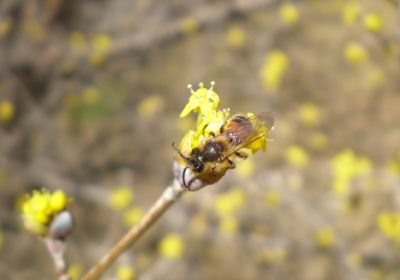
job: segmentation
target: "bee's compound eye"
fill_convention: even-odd
[[[200,165],[195,168],[196,170],[196,172],[202,172],[203,170],[203,169],[202,165]]]

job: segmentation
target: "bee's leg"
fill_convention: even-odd
[[[220,128],[220,133],[221,135],[224,131],[224,126],[223,124]]]
[[[230,165],[230,168],[233,169],[236,167],[235,163],[231,160],[228,158],[227,160]]]
[[[235,155],[243,159],[246,159],[248,156],[246,153],[237,151],[236,150]]]

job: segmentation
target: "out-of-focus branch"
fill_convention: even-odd
[[[176,180],[173,184],[166,188],[162,195],[145,215],[140,222],[129,230],[124,237],[119,240],[110,251],[106,253],[103,257],[81,280],[91,280],[98,279],[113,262],[126,250],[147,231],[170,206],[180,197],[184,190]]]

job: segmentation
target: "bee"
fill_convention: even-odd
[[[247,154],[241,150],[241,149],[262,138],[267,137],[269,130],[273,127],[274,119],[273,114],[269,112],[248,116],[241,114],[236,114],[229,118],[221,127],[218,135],[211,133],[210,137],[200,145],[192,149],[188,157],[173,145],[173,147],[179,156],[185,161],[186,165],[182,173],[182,180],[184,187],[189,190],[193,180],[198,179],[207,184],[212,184],[216,182],[225,174],[227,170],[235,168],[234,158],[239,158],[243,159],[247,158]],[[187,182],[185,176],[187,169],[189,169],[196,175]]]

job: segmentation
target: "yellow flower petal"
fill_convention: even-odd
[[[116,270],[115,276],[116,274],[116,279],[121,280],[131,280],[135,279],[135,271],[131,266],[125,265],[119,265]]]
[[[349,63],[356,64],[361,64],[365,62],[367,60],[368,56],[367,52],[363,46],[357,43],[353,42],[349,42],[346,46],[344,51],[344,55],[346,59]]]
[[[123,217],[124,221],[127,226],[132,226],[138,223],[142,218],[144,214],[144,210],[140,207],[136,206],[129,209],[125,212]]]
[[[178,259],[182,257],[184,247],[182,237],[178,234],[169,234],[162,239],[158,247],[159,253],[164,257],[168,259],[174,259],[174,260]]]
[[[286,158],[289,163],[295,167],[302,168],[308,165],[309,161],[309,157],[306,151],[300,146],[296,145],[292,145],[287,149],[286,154]]]
[[[262,82],[265,89],[269,90],[274,91],[278,90],[281,84],[284,75],[289,65],[289,60],[285,53],[279,50],[273,50],[268,54],[264,63],[260,71],[260,77]]]
[[[111,192],[111,194],[109,200],[110,206],[115,210],[121,210],[125,208],[132,202],[133,198],[133,192],[130,186],[121,186],[114,188]]]
[[[324,248],[329,248],[333,246],[335,244],[336,240],[335,234],[332,228],[328,226],[326,226],[317,230],[315,234],[315,242],[319,247]]]
[[[230,216],[225,216],[221,218],[221,219],[218,227],[220,232],[224,234],[231,235],[237,233],[239,226],[238,220],[234,217]]]
[[[7,100],[3,100],[1,101],[0,102],[0,122],[6,123],[11,121],[13,118],[15,113],[15,109],[14,105],[11,101]]]
[[[298,23],[300,16],[299,12],[297,8],[294,4],[288,2],[281,5],[279,10],[280,16],[282,21],[290,25],[294,25],[294,24]]]
[[[377,14],[373,13],[370,13],[366,14],[363,20],[364,25],[367,30],[373,32],[379,32],[382,28],[382,21],[381,17]]]

